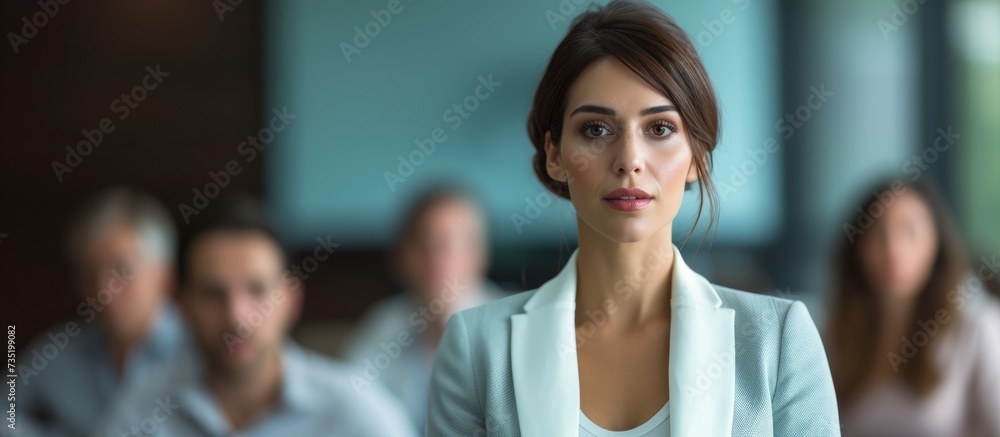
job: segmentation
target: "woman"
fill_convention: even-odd
[[[534,99],[527,130],[536,150],[534,165],[537,175],[552,192],[572,201],[578,216],[579,246],[560,273],[539,288],[456,314],[448,323],[433,370],[427,429],[428,436],[502,435],[551,436],[603,435],[610,431],[627,431],[621,435],[734,436],[839,436],[836,403],[826,358],[815,326],[802,303],[736,291],[714,285],[687,267],[670,238],[686,184],[698,182],[701,198],[715,199],[708,173],[719,130],[716,97],[694,47],[680,28],[660,10],[643,3],[616,1],[578,17],[552,56]]]
[[[875,194],[863,201],[850,220],[837,259],[835,278],[835,303],[828,336],[832,371],[844,421],[844,436],[1000,436],[1000,303],[986,292],[982,283],[995,277],[995,263],[990,259],[970,271],[960,239],[941,197],[927,186],[894,181],[865,192]],[[857,214],[868,215],[859,221]]]

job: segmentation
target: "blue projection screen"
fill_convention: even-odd
[[[526,0],[493,1],[423,0],[334,2],[315,0],[270,1],[267,7],[265,123],[274,107],[297,116],[260,154],[266,162],[266,192],[273,216],[291,243],[310,247],[317,237],[331,235],[334,240],[359,248],[388,244],[409,202],[428,184],[444,179],[457,182],[476,195],[487,214],[494,245],[551,245],[576,238],[576,218],[570,203],[550,196],[534,175],[530,164],[533,151],[525,129],[531,98],[552,51],[568,28],[570,21],[590,3]],[[781,227],[780,150],[763,148],[768,139],[781,140],[777,89],[776,16],[774,0],[716,0],[695,2],[655,1],[687,31],[698,47],[716,88],[722,109],[723,138],[716,152],[713,176],[720,187],[721,213],[715,243],[754,244],[769,241]],[[673,228],[677,234],[688,232],[698,199],[691,191]]]

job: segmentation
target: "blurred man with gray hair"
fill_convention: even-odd
[[[170,293],[175,281],[174,260],[176,249],[175,227],[167,210],[152,196],[124,188],[116,188],[102,193],[85,206],[69,225],[67,252],[79,293],[76,297],[75,318],[52,327],[28,349],[18,370],[19,381],[18,408],[23,414],[14,435],[76,436],[89,435],[98,424],[120,389],[150,376],[150,371],[172,356],[190,350],[189,341],[178,312],[170,300]]]

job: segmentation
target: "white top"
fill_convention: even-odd
[[[669,437],[669,400],[654,416],[644,423],[633,429],[622,431],[612,431],[606,430],[595,424],[586,417],[582,410],[580,412],[580,419],[579,436],[585,437]]]

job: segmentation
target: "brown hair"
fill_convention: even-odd
[[[551,179],[546,170],[545,134],[550,131],[553,144],[559,145],[569,89],[584,69],[604,56],[613,56],[652,87],[670,99],[684,121],[699,180],[700,202],[695,224],[700,217],[705,198],[709,199],[712,210],[711,223],[715,222],[718,201],[709,175],[720,128],[719,112],[713,87],[694,46],[681,28],[667,15],[653,5],[637,1],[615,0],[604,6],[590,10],[575,18],[567,34],[554,51],[536,91],[528,121],[528,135],[536,150],[533,160],[533,167],[538,178],[554,194],[569,200],[568,184]]]
[[[934,187],[925,183],[906,183],[896,180],[878,185],[859,203],[861,211],[872,211],[873,204],[883,201],[880,197],[911,193],[919,195],[933,214],[938,247],[930,275],[916,299],[914,317],[907,332],[918,332],[921,328],[917,322],[935,320],[937,311],[944,309],[951,318],[950,322],[942,324],[938,333],[930,338],[926,346],[899,368],[898,376],[909,389],[919,397],[929,394],[939,382],[940,376],[934,362],[939,340],[950,326],[956,325],[955,305],[947,297],[949,292],[959,286],[968,269],[967,255],[947,205]],[[877,355],[882,352],[877,350],[878,332],[885,328],[877,298],[865,275],[857,253],[857,245],[852,243],[853,238],[845,238],[840,241],[835,260],[833,313],[830,320],[827,345],[836,393],[842,410],[855,400],[871,371]],[[845,223],[855,223],[856,216],[852,215]],[[868,238],[864,232],[858,238]]]

